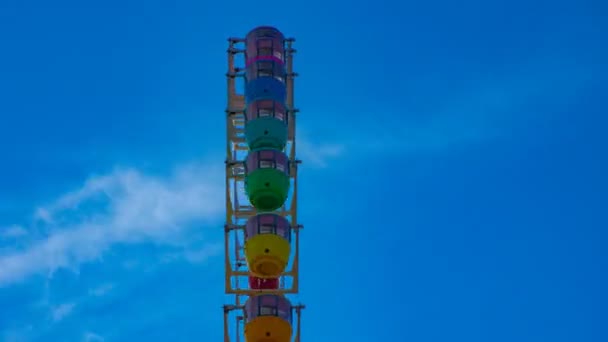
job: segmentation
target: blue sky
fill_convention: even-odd
[[[298,154],[304,163],[301,170],[302,282],[298,300],[304,302],[303,341],[607,341],[607,194],[606,83],[608,79],[607,8],[601,1],[506,1],[344,2],[311,0],[306,2],[96,1],[4,1],[0,7],[0,341],[218,341],[222,339],[223,271],[222,257],[224,109],[227,36],[243,36],[256,25],[274,25],[298,40],[296,101],[300,109]]]

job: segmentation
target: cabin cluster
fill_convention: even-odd
[[[287,266],[291,251],[291,228],[287,219],[275,212],[282,207],[287,199],[290,187],[289,160],[284,150],[288,139],[288,124],[289,114],[286,107],[286,95],[285,38],[281,32],[271,27],[260,27],[251,31],[246,37],[245,106],[245,135],[249,150],[245,165],[246,174],[245,183],[245,190],[250,202],[256,209],[257,214],[248,220],[245,231],[245,254],[250,272],[249,283],[250,288],[256,290],[271,290],[279,288],[279,278]],[[287,342],[291,340],[292,332],[292,306],[288,299],[279,294],[263,294],[249,297],[245,305],[245,337],[248,342]]]

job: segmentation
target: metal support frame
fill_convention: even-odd
[[[296,159],[296,114],[300,111],[294,107],[294,81],[298,74],[293,72],[293,54],[297,51],[291,47],[295,39],[291,38],[285,40],[286,90],[287,94],[286,105],[288,120],[288,138],[286,148],[289,160],[291,191],[289,200],[276,213],[288,219],[294,232],[293,247],[294,251],[290,269],[285,271],[280,277],[280,287],[276,290],[253,290],[248,288],[248,283],[244,288],[238,278],[249,275],[243,252],[243,247],[240,242],[247,219],[256,214],[256,210],[244,196],[244,181],[245,177],[244,160],[248,149],[245,138],[245,103],[244,94],[237,93],[237,80],[244,77],[244,67],[235,66],[235,55],[244,54],[245,50],[235,46],[246,41],[241,38],[229,38],[228,58],[227,87],[228,104],[226,109],[227,129],[226,157],[225,162],[226,171],[225,184],[226,188],[225,199],[226,203],[225,246],[225,293],[235,295],[235,305],[224,305],[224,342],[230,342],[229,317],[232,311],[241,311],[236,317],[236,342],[240,342],[243,321],[243,297],[261,293],[282,295],[289,294],[297,294],[299,290],[299,233],[303,226],[298,223],[297,211],[298,203],[298,165],[302,162]],[[296,314],[296,327],[294,331],[294,342],[300,342],[300,318],[303,305],[292,306]],[[231,250],[234,254],[231,258]]]

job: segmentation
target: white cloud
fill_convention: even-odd
[[[44,223],[51,224],[53,223],[50,212],[47,209],[43,208],[37,208],[35,213],[34,218],[43,222]]]
[[[415,105],[410,108],[401,107],[391,108],[378,108],[376,113],[364,113],[349,117],[350,122],[340,125],[331,138],[337,143],[329,144],[313,141],[307,136],[297,142],[298,154],[304,165],[311,164],[316,167],[326,167],[332,159],[345,156],[357,158],[380,154],[384,159],[389,154],[396,157],[405,155],[430,154],[478,145],[490,140],[505,138],[514,140],[517,129],[541,118],[538,113],[529,111],[530,104],[537,104],[544,109],[559,108],[578,95],[593,78],[593,72],[585,67],[548,62],[544,59],[532,61],[529,65],[518,65],[502,76],[498,75],[491,80],[473,76],[458,89],[439,86],[446,81],[443,75],[430,77],[432,87],[418,95],[426,101],[424,105]],[[316,140],[327,142],[327,136]],[[423,112],[415,112],[419,106]]]
[[[334,159],[340,156],[344,151],[345,146],[341,144],[316,143],[306,138],[298,139],[296,147],[297,149],[297,157],[302,160],[304,164],[312,166],[316,168],[323,168],[327,167],[330,160]]]
[[[96,297],[100,297],[103,296],[109,292],[113,289],[114,289],[115,285],[114,283],[106,283],[90,290],[89,294]]]
[[[183,254],[185,259],[192,263],[198,263],[202,262],[206,260],[211,256],[224,252],[224,243],[215,243],[213,244],[209,244],[201,248],[195,249],[190,249],[186,250]]]
[[[224,206],[223,194],[222,167],[210,168],[200,164],[189,164],[176,168],[172,176],[165,178],[149,176],[133,169],[118,169],[108,175],[93,177],[86,182],[83,187],[60,197],[53,204],[36,210],[36,216],[52,228],[47,236],[27,245],[24,249],[0,255],[0,286],[10,284],[34,274],[51,274],[58,268],[74,268],[83,263],[97,259],[115,243],[129,243],[152,242],[159,244],[182,244],[189,240],[184,235],[193,223],[210,223],[221,216]],[[75,210],[100,197],[105,198],[105,205],[81,211]],[[54,219],[61,216],[61,220]]]
[[[76,304],[72,303],[65,303],[53,308],[53,309],[51,313],[52,314],[52,318],[54,322],[58,322],[62,320],[70,314],[73,310]]]
[[[207,244],[200,248],[186,248],[178,252],[172,252],[164,253],[160,258],[163,263],[169,263],[174,262],[180,260],[186,260],[191,263],[195,264],[204,262],[206,260],[211,256],[219,254],[223,252],[224,248],[224,243],[213,243]]]
[[[86,332],[83,337],[82,341],[85,342],[104,342],[105,340],[103,337],[95,333],[91,332]]]
[[[0,228],[0,237],[5,238],[16,238],[21,237],[27,235],[27,230],[21,226],[15,225],[11,225],[11,226],[4,228]]]

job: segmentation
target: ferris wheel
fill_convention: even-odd
[[[226,294],[234,295],[234,303],[224,306],[224,330],[225,342],[246,340],[244,342],[300,342],[300,316],[304,306],[293,304],[289,297],[299,292],[299,236],[302,226],[298,222],[298,184],[297,179],[299,162],[296,158],[296,109],[294,105],[294,80],[297,74],[293,72],[294,39],[288,39],[276,28],[265,26],[255,28],[243,38],[229,38],[227,85],[228,89],[226,163],[225,287]]]

